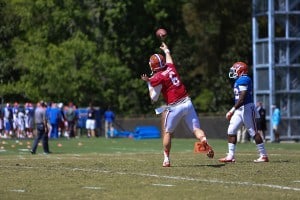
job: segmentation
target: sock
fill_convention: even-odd
[[[259,144],[255,145],[257,146],[257,149],[261,157],[262,156],[266,156],[267,155],[264,145],[264,143]]]
[[[168,150],[164,150],[164,161],[169,161],[169,151]]]
[[[232,157],[230,158],[234,157],[235,153],[236,145],[232,143],[228,143],[228,156]]]

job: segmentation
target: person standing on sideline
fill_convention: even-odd
[[[244,142],[249,141],[249,139],[248,135],[247,130],[243,124],[238,130],[237,133],[237,142],[240,143],[246,143]]]
[[[160,48],[165,54],[165,58],[162,54],[154,54],[150,57],[149,64],[151,70],[153,75],[152,77],[148,77],[146,74],[142,74],[141,79],[146,82],[147,82],[149,90],[149,94],[152,101],[157,101],[161,92],[167,105],[162,115],[163,125],[162,134],[163,132],[163,146],[164,158],[162,166],[165,167],[170,167],[171,138],[176,128],[180,121],[185,122],[190,131],[193,132],[196,137],[207,150],[207,155],[209,158],[213,158],[214,154],[212,147],[208,145],[206,135],[204,131],[200,127],[200,121],[195,110],[184,84],[182,82],[174,64],[171,55],[170,51],[167,46],[163,41]]]
[[[224,163],[231,162],[235,162],[235,155],[237,139],[237,132],[240,126],[244,124],[249,134],[254,140],[256,144],[260,157],[253,161],[257,163],[269,161],[265,148],[263,140],[256,128],[255,118],[258,114],[255,109],[255,106],[253,102],[252,79],[247,75],[248,71],[248,66],[243,62],[236,62],[230,69],[229,78],[235,79],[234,88],[233,87],[235,105],[228,111],[226,115],[226,119],[229,120],[229,124],[227,132],[228,138],[228,152],[226,157],[219,159],[219,161]]]
[[[272,127],[275,138],[275,142],[279,143],[280,141],[280,135],[278,129],[279,123],[280,125],[281,117],[281,113],[279,109],[276,105],[272,105],[273,112],[272,117]]]
[[[258,118],[256,118],[257,128],[259,133],[264,141],[265,141],[265,131],[267,130],[266,121],[266,111],[263,106],[263,103],[261,102],[257,102],[256,107],[257,112],[258,112],[260,117]]]
[[[56,103],[52,102],[51,107],[48,114],[49,114],[49,121],[51,125],[50,139],[51,138],[58,139],[59,137],[58,132],[59,124],[62,119],[61,115],[61,111],[58,107]]]
[[[25,126],[26,136],[29,138],[33,138],[34,118],[34,109],[31,102],[29,102],[25,104]]]
[[[7,103],[4,109],[3,110],[3,117],[4,133],[4,138],[8,138],[13,135],[12,129],[13,131],[13,113],[12,108],[10,104],[11,103]]]
[[[75,121],[77,120],[76,118],[76,114],[74,106],[72,102],[69,102],[67,109],[66,107],[65,117],[67,121],[67,127],[68,133],[68,137],[73,138],[76,136],[75,133]]]
[[[86,122],[87,136],[90,137],[95,137],[96,121],[96,112],[92,104],[90,103],[88,108],[87,111],[87,118]]]
[[[112,111],[109,106],[107,110],[106,110],[104,114],[105,128],[105,137],[107,138],[115,136],[113,134],[113,123],[115,119],[115,115],[113,111]]]
[[[48,131],[46,115],[46,105],[44,104],[45,103],[41,101],[37,103],[37,107],[36,107],[34,116],[35,118],[35,122],[37,134],[32,146],[31,153],[32,154],[36,154],[36,152],[38,145],[39,141],[42,140],[42,144],[44,152],[44,154],[48,154],[50,153],[49,149],[48,140]]]

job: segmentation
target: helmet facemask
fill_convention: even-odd
[[[238,73],[237,73],[235,68],[231,67],[233,68],[230,68],[229,74],[229,78],[235,79],[238,78]]]

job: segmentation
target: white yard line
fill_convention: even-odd
[[[18,192],[22,193],[26,191],[25,190],[19,189],[12,189],[14,190],[9,190],[13,192]]]
[[[166,184],[152,184],[153,186],[157,186],[170,187],[174,186],[176,185]]]
[[[87,187],[83,187],[83,189],[87,189],[98,190],[103,188],[101,187],[97,187],[89,186],[85,186]]]
[[[155,174],[141,173],[118,172],[106,170],[91,169],[79,168],[58,168],[61,170],[65,170],[70,171],[68,170],[76,171],[89,172],[104,173],[108,173],[122,175],[130,175],[148,177],[160,178],[172,180],[179,180],[188,181],[203,182],[220,184],[227,185],[236,185],[249,186],[266,187],[276,189],[285,190],[300,191],[300,188],[284,186],[280,185],[267,184],[263,184],[251,182],[231,181],[226,181],[215,179],[204,179],[187,177],[173,176],[167,176]],[[27,169],[42,169],[38,167],[36,167],[17,166],[18,169],[22,168]],[[0,165],[0,168],[4,168],[2,167],[8,168],[17,167],[15,166],[8,166]]]

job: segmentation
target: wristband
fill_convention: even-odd
[[[236,109],[234,108],[236,107],[232,107],[230,111],[228,112],[234,113]]]
[[[170,53],[170,50],[169,49],[165,49],[164,52],[165,54]]]

